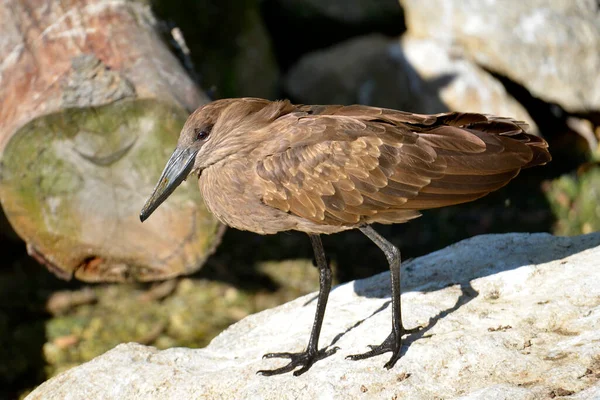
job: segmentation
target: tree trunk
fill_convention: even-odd
[[[141,224],[137,215],[176,143],[179,131],[190,111],[207,101],[157,34],[156,22],[147,4],[140,0],[3,0],[0,4],[0,150],[1,163],[0,199],[7,217],[14,229],[27,243],[29,253],[62,278],[76,277],[88,281],[156,280],[197,270],[219,241],[223,229],[203,206],[195,180],[189,180],[147,223]]]

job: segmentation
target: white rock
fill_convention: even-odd
[[[475,1],[459,0],[399,0],[404,10],[409,33],[416,37],[433,39],[444,44],[446,48],[456,48],[463,52],[473,61],[510,78],[524,86],[535,96],[549,102],[555,102],[571,112],[586,112],[600,109],[600,9],[596,0],[479,0]]]
[[[396,53],[401,57],[405,58],[404,64],[406,72],[411,71],[419,77],[411,80],[412,86],[420,84],[422,88],[414,88],[413,91],[428,93],[429,100],[435,95],[450,110],[455,110],[465,112],[477,112],[510,117],[527,122],[530,126],[529,132],[533,133],[538,131],[536,124],[524,107],[508,94],[503,84],[477,64],[459,54],[454,54],[440,43],[431,39],[415,38],[408,34],[401,37],[401,46],[396,47],[397,51],[401,49],[402,53]]]
[[[137,344],[124,344],[89,362],[65,372],[38,387],[27,399],[226,399],[326,399],[330,398],[425,399],[439,398],[488,399],[541,399],[572,394],[575,399],[598,398],[600,363],[600,232],[572,238],[554,237],[548,234],[512,234],[479,236],[406,263],[403,270],[403,316],[406,327],[424,326],[423,330],[405,339],[405,354],[391,371],[382,368],[390,354],[356,362],[345,360],[345,356],[364,351],[367,345],[381,342],[390,330],[389,281],[387,273],[339,286],[332,291],[321,338],[322,346],[334,342],[341,348],[336,354],[318,362],[306,373],[297,378],[289,374],[272,377],[256,376],[256,370],[283,366],[284,360],[262,360],[262,354],[272,351],[300,351],[305,347],[314,311],[314,293],[279,307],[248,317],[224,331],[206,348],[197,350],[178,348],[162,351]]]
[[[537,133],[537,127],[528,113],[516,100],[509,95],[502,84],[489,73],[470,60],[450,53],[448,49],[435,40],[416,38],[405,34],[401,40],[387,38],[381,35],[373,34],[352,39],[329,48],[313,52],[301,58],[288,73],[284,82],[285,87],[295,100],[309,104],[350,104],[357,103],[391,108],[413,112],[430,114],[448,111],[477,112],[510,117],[527,122],[531,127],[530,132]]]

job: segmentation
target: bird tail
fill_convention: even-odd
[[[459,204],[475,200],[508,184],[522,169],[544,164],[552,160],[546,141],[539,137],[526,133],[527,124],[513,119],[472,114],[451,113],[438,116],[441,126],[419,132],[419,137],[433,147],[446,166],[443,176],[432,180],[430,184],[422,188],[418,195],[399,208],[427,209]],[[467,140],[472,134],[485,143],[485,150],[469,148]]]

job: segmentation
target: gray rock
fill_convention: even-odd
[[[402,49],[407,72],[411,69],[419,76],[412,80],[413,92],[428,94],[422,97],[428,106],[423,112],[440,112],[432,107],[432,99],[437,98],[451,110],[478,112],[511,117],[527,122],[530,126],[530,133],[538,132],[537,126],[525,108],[511,96],[507,92],[503,84],[478,65],[467,59],[451,52],[434,40],[415,38],[409,35],[404,35],[401,40],[401,45],[396,49]]]
[[[314,311],[314,293],[279,307],[250,316],[227,329],[203,350],[176,348],[163,351],[133,343],[120,345],[92,361],[61,374],[38,387],[27,399],[180,399],[203,398],[251,399],[378,398],[411,399],[452,398],[475,399],[541,399],[571,394],[578,399],[596,398],[600,392],[598,377],[600,370],[600,233],[574,237],[555,237],[548,234],[511,234],[479,236],[403,264],[403,301],[404,323],[409,328],[421,325],[423,329],[405,340],[406,352],[392,371],[381,368],[390,355],[354,362],[343,359],[384,339],[390,329],[389,282],[388,273],[335,287],[331,294],[321,339],[322,346],[334,343],[341,348],[337,353],[317,363],[304,375],[295,378],[290,374],[269,378],[256,375],[257,370],[279,367],[286,361],[260,359],[263,354],[272,351],[300,351],[305,347]]]
[[[405,11],[408,30],[414,37],[431,38],[445,44],[446,48],[457,48],[477,63],[508,77],[529,89],[533,95],[546,101],[558,103],[570,112],[600,110],[600,9],[596,0],[510,0],[496,1],[432,0],[428,1],[414,0],[399,0]]]
[[[292,67],[285,78],[284,84],[287,91],[297,101],[312,104],[346,104],[359,103],[384,106],[392,108],[407,109],[414,97],[410,92],[410,80],[402,71],[396,60],[391,56],[390,50],[396,42],[381,35],[374,34],[353,39],[323,50],[313,52],[301,58],[296,65]]]
[[[503,85],[487,72],[469,60],[452,54],[436,41],[403,36],[401,42],[378,35],[370,35],[351,40],[324,50],[312,53],[302,58],[290,71],[284,80],[285,88],[294,99],[300,102],[314,104],[344,104],[361,103],[421,113],[437,113],[451,110],[481,112],[517,118],[530,124],[533,132],[537,131],[535,124],[525,109],[507,93]]]

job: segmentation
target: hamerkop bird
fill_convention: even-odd
[[[142,209],[140,217],[143,222],[189,174],[198,173],[199,186],[207,207],[224,223],[234,228],[265,234],[294,230],[306,232],[310,237],[320,275],[320,285],[315,318],[307,348],[301,353],[271,353],[264,356],[290,358],[290,363],[281,368],[259,372],[267,376],[296,370],[295,376],[305,372],[316,361],[334,353],[336,349],[318,349],[318,341],[331,283],[331,274],[319,235],[358,228],[385,253],[391,271],[392,331],[382,344],[372,347],[369,352],[348,357],[354,361],[392,351],[392,357],[384,366],[389,369],[395,365],[401,354],[401,337],[409,331],[402,326],[400,298],[400,251],[369,226],[373,223],[403,223],[420,216],[419,210],[447,206],[472,201],[504,186],[524,168],[541,165],[551,160],[545,140],[526,133],[526,124],[515,120],[472,113],[450,113],[423,115],[366,106],[326,106],[294,105],[287,101],[270,101],[253,98],[219,100],[200,107],[190,116],[182,130],[177,147],[168,162],[153,193]]]

